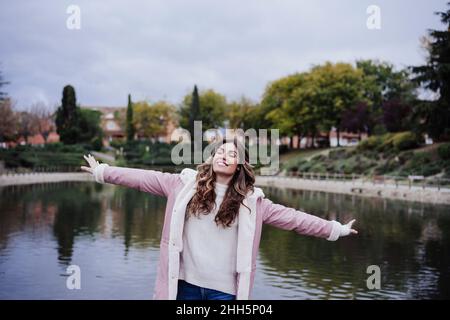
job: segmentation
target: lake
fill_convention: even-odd
[[[123,187],[85,182],[66,182],[0,188],[0,299],[151,299],[153,294],[166,199]],[[252,299],[450,299],[450,206],[415,203],[319,192],[263,188],[267,197],[275,202],[326,218],[346,222],[353,218],[358,219],[354,226],[360,233],[356,236],[343,238],[335,242],[301,235],[265,225],[263,230]],[[78,265],[81,271],[81,290],[69,290],[65,284],[69,275],[66,268],[71,265]],[[380,288],[369,289],[366,281],[370,275],[366,268],[374,264],[380,268]]]

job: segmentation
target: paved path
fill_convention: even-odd
[[[284,188],[319,191],[348,194],[371,197],[397,199],[430,203],[450,204],[450,188],[439,189],[415,187],[388,185],[373,185],[372,183],[352,182],[324,180],[314,180],[297,178],[272,176],[256,176],[256,185],[269,187]],[[81,172],[75,172],[71,173],[32,173],[22,174],[0,175],[0,186],[31,184],[67,181],[94,181],[92,174]]]
[[[437,189],[437,188],[424,188],[416,186],[409,188],[408,186],[400,185],[397,187],[394,185],[378,185],[367,182],[363,183],[359,181],[348,181],[318,180],[304,179],[296,177],[262,176],[256,176],[256,185],[261,186],[307,190],[322,191],[326,192],[348,194],[371,197],[397,199],[429,203],[450,204],[450,189],[446,188]]]
[[[81,172],[77,172],[61,173],[55,172],[57,173],[30,173],[20,174],[0,175],[0,186],[19,185],[29,184],[44,183],[54,182],[71,181],[95,181],[92,175],[88,173]]]

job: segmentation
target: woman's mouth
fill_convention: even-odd
[[[225,164],[227,163],[223,161],[218,161],[215,163],[219,166],[226,167],[229,165],[227,164]]]

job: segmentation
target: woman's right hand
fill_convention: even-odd
[[[95,160],[95,158],[91,155],[89,154],[88,156],[84,155],[83,156],[89,165],[89,167],[83,166],[81,166],[81,168],[82,170],[87,172],[93,174],[94,169],[99,165],[99,162]]]

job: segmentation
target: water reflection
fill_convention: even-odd
[[[152,294],[159,248],[160,232],[162,228],[165,199],[129,189],[119,187],[80,182],[67,182],[63,183],[8,187],[1,189],[0,201],[0,298],[88,298],[127,298],[150,299]],[[68,290],[65,285],[66,269],[71,264],[78,264],[82,271],[82,290]]]
[[[287,298],[359,298],[450,298],[449,291],[450,257],[449,244],[450,224],[449,207],[360,197],[319,192],[272,189],[265,189],[267,196],[275,202],[298,208],[328,219],[335,219],[345,222],[354,217],[357,221],[357,227],[360,232],[359,236],[352,238],[345,238],[333,243],[325,242],[312,238],[299,236],[293,232],[285,232],[265,225],[260,254],[262,265],[273,267],[266,272],[271,275],[274,285],[284,289],[282,295]],[[381,266],[382,288],[376,291],[368,290],[366,286],[366,267],[373,264]]]
[[[0,299],[30,298],[47,299],[100,299],[150,299],[153,292],[166,199],[122,187],[82,182],[60,183],[0,188]],[[335,219],[345,222],[355,217],[360,235],[333,242],[298,235],[294,232],[264,226],[253,295],[254,299],[356,299],[449,298],[450,251],[449,246],[450,223],[449,206],[431,205],[317,192],[264,188],[266,196],[275,202],[301,209],[328,219]],[[82,290],[68,290],[65,285],[66,269],[69,264],[78,264],[82,271]],[[366,286],[366,267],[374,264],[381,267],[381,290],[368,290]]]

